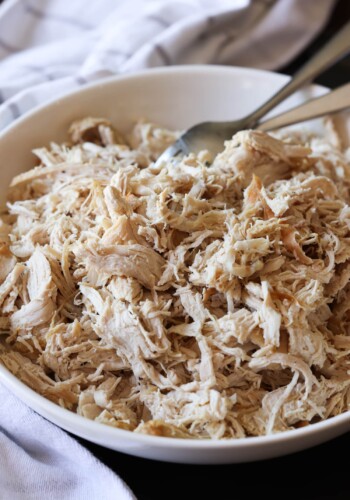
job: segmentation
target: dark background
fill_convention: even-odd
[[[241,500],[245,499],[267,500],[350,500],[350,432],[323,445],[301,452],[281,458],[244,464],[199,466],[191,465],[172,464],[136,458],[112,451],[80,439],[79,441],[99,459],[121,476],[132,489],[139,500],[187,500],[208,499],[223,500],[230,499]],[[350,19],[350,0],[338,0],[332,16],[327,25],[322,32],[299,57],[286,67],[280,69],[282,73],[292,74]],[[347,57],[317,79],[317,83],[333,88],[350,81],[350,57]],[[319,0],[304,0],[305,2]]]
[[[350,500],[350,432],[330,442],[299,453],[275,459],[244,464],[220,465],[186,465],[166,463],[132,457],[103,448],[85,441],[80,440],[93,454],[120,475],[133,490],[139,500],[210,500],[248,500],[252,499],[261,500]],[[280,69],[282,73],[292,74],[350,19],[350,0],[339,0],[327,25],[322,32],[298,58],[286,67]],[[350,81],[350,55],[318,78],[317,83],[333,88]]]

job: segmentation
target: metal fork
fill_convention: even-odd
[[[311,81],[321,73],[350,51],[350,22],[348,22],[335,37],[334,37],[296,73],[292,79],[266,102],[252,113],[241,119],[229,122],[204,122],[196,125],[187,130],[174,144],[167,148],[157,160],[156,165],[160,165],[163,161],[167,161],[172,158],[177,159],[192,152],[197,153],[203,150],[207,150],[214,155],[222,151],[224,141],[229,139],[240,130],[257,128],[261,118],[298,89],[304,84]],[[328,113],[337,111],[347,106],[340,106],[340,94],[337,94],[337,98],[331,102],[338,103],[334,110],[331,106],[328,111],[308,116],[302,120],[297,118],[293,122],[283,123],[279,127],[319,116]],[[269,130],[265,125],[264,130]],[[345,96],[343,90],[341,96]]]

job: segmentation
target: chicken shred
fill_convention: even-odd
[[[151,435],[181,438],[240,438],[284,431],[321,421],[350,409],[350,155],[341,149],[340,142],[321,137],[304,132],[280,132],[272,135],[250,130],[238,132],[209,166],[206,162],[208,154],[190,155],[175,165],[170,161],[156,167],[154,160],[178,135],[149,123],[139,122],[129,137],[123,137],[106,119],[86,118],[71,124],[69,143],[36,149],[39,166],[14,178],[9,189],[7,206],[0,220],[0,362],[32,389],[67,409],[110,426]]]

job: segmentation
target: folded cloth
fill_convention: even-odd
[[[143,0],[100,0],[96,1],[76,0],[6,0],[0,8],[0,105],[0,130],[19,116],[38,105],[98,78],[158,66],[177,64],[225,64],[270,69],[276,69],[286,64],[305,47],[324,25],[336,0],[307,1],[303,0]]]
[[[134,495],[120,478],[98,460],[87,450],[66,433],[31,410],[8,391],[4,386],[0,385],[0,500],[135,500]]]
[[[6,127],[21,115],[38,105],[99,78],[162,65],[200,63],[231,64],[269,69],[275,69],[289,62],[317,33],[325,23],[335,0],[319,0],[315,2],[299,0],[174,0],[100,0],[92,2],[80,0],[7,0],[0,7],[0,114],[0,129]],[[135,498],[122,481],[67,434],[30,410],[0,385],[0,499],[84,499],[119,500]]]

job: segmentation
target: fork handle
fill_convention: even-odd
[[[350,107],[350,82],[320,97],[311,100],[286,112],[260,123],[256,128],[260,130],[266,131],[301,122],[345,109]]]
[[[305,83],[309,82],[322,72],[348,53],[350,50],[350,22],[348,22],[327,44],[298,71],[288,83],[266,102],[254,112],[246,117],[245,121],[248,128],[251,128],[264,116],[272,109],[302,86]]]

